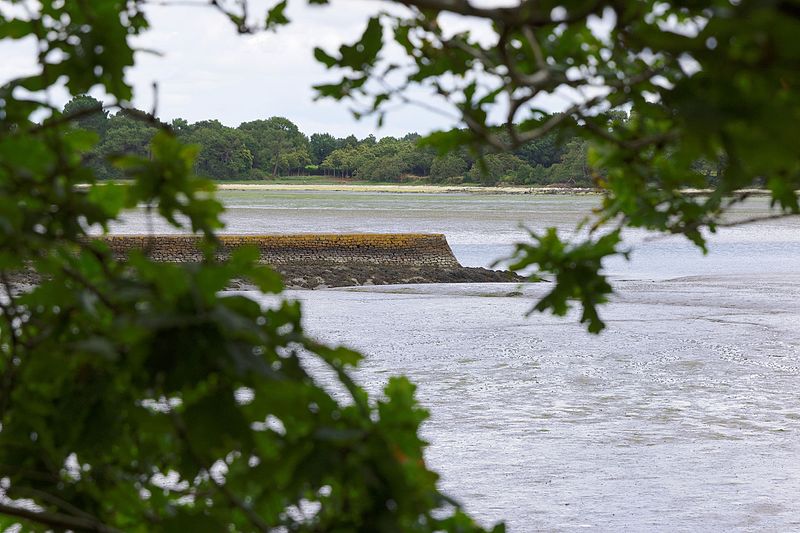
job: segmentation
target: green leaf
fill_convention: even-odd
[[[530,232],[535,244],[521,243],[517,245],[509,270],[520,272],[532,266],[538,266],[537,270],[531,277],[537,280],[542,272],[554,275],[554,288],[534,306],[533,310],[541,312],[548,311],[563,317],[571,307],[570,300],[578,300],[582,308],[581,323],[586,323],[590,333],[599,333],[605,326],[597,311],[597,306],[606,302],[613,289],[601,272],[603,260],[613,255],[621,254],[627,258],[627,254],[616,250],[621,238],[619,230],[604,235],[594,241],[590,240],[569,246],[559,239],[556,228],[548,228],[543,235]]]
[[[124,207],[130,207],[128,200],[128,187],[112,183],[96,184],[91,187],[87,196],[89,201],[95,204],[105,213],[108,218],[116,218]]]
[[[280,26],[288,24],[290,21],[285,14],[285,10],[287,6],[287,0],[283,0],[268,10],[268,12],[265,23],[266,29],[273,30]]]
[[[33,33],[33,25],[31,21],[16,19],[4,19],[0,18],[0,38],[21,39]]]
[[[314,56],[319,62],[323,63],[326,67],[331,68],[337,65],[338,63],[337,59],[327,53],[321,48],[315,46],[314,51]]]

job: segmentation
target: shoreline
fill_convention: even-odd
[[[343,184],[288,184],[266,183],[232,183],[216,182],[218,191],[262,191],[285,192],[353,192],[406,193],[441,193],[456,194],[460,193],[483,194],[526,194],[549,195],[596,195],[601,194],[600,190],[587,188],[498,187],[476,186],[429,185]]]
[[[518,195],[571,195],[580,196],[603,195],[602,189],[586,188],[554,187],[484,186],[442,185],[364,184],[301,184],[269,183],[234,183],[216,182],[217,191],[260,191],[283,192],[356,192],[379,193],[403,193],[432,194],[436,193],[453,194],[476,194],[499,195],[503,194]],[[764,189],[742,189],[734,192],[741,194],[746,194],[754,196],[769,196],[771,191]],[[684,189],[683,194],[694,196],[711,194],[713,189]]]
[[[367,287],[418,284],[462,283],[467,284],[502,283],[521,283],[527,281],[524,277],[506,270],[495,270],[479,267],[450,267],[395,265],[347,264],[318,262],[298,262],[294,264],[278,265],[271,265],[272,269],[280,275],[283,281],[285,290],[312,290],[357,287]],[[29,269],[12,273],[10,277],[12,288],[15,292],[24,292],[37,285],[42,279],[41,274]],[[224,291],[254,290],[255,286],[249,279],[235,279]]]
[[[600,196],[605,192],[601,189],[591,188],[502,186],[426,185],[401,184],[299,183],[295,184],[262,182],[252,183],[214,181],[216,191],[236,191],[241,192],[254,191],[277,192],[346,192],[381,193],[449,194],[517,195]],[[746,194],[752,196],[768,197],[772,194],[769,190],[748,188],[734,191],[730,194]],[[712,194],[714,189],[685,189],[681,192],[688,196],[700,196]],[[98,186],[107,183],[127,183],[123,180],[118,182],[112,181],[97,181]],[[75,186],[79,189],[86,189],[91,186],[85,183]]]

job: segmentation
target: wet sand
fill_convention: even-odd
[[[422,433],[431,444],[427,456],[430,466],[442,474],[442,489],[458,500],[486,526],[505,519],[511,532],[587,530],[661,532],[800,531],[800,399],[796,393],[800,367],[800,275],[691,276],[665,281],[615,281],[616,295],[601,311],[609,329],[595,337],[578,325],[575,311],[565,318],[526,313],[551,284],[432,284],[289,292],[303,302],[305,330],[326,342],[354,347],[367,354],[355,377],[373,394],[379,394],[390,375],[405,374],[418,386],[418,398],[432,414]]]

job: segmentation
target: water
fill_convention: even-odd
[[[227,207],[225,231],[233,233],[372,232],[429,232],[444,233],[457,258],[464,266],[488,266],[512,253],[514,243],[527,239],[526,227],[535,230],[554,225],[566,235],[573,234],[576,224],[600,203],[597,196],[556,196],[319,192],[223,191],[219,195]],[[800,220],[773,220],[756,225],[731,228],[711,238],[713,254],[706,257],[694,246],[678,237],[644,243],[634,250],[632,263],[616,260],[607,265],[608,273],[615,277],[657,279],[694,275],[729,274],[794,273],[798,253]],[[125,221],[113,227],[118,232],[142,232],[149,226],[143,210],[127,215]],[[755,199],[736,209],[736,217],[750,217],[766,212],[767,202],[763,199]],[[638,244],[647,234],[633,229],[627,233],[628,242]],[[157,232],[171,232],[176,230],[156,220],[152,228]]]
[[[713,237],[707,257],[676,237],[642,244],[643,232],[628,232],[626,239],[637,246],[631,263],[617,261],[606,265],[617,292],[611,304],[602,309],[609,328],[600,336],[587,335],[573,316],[562,319],[544,315],[523,316],[534,300],[548,290],[548,284],[517,285],[424,285],[290,292],[304,302],[306,328],[325,341],[353,346],[368,354],[356,378],[373,393],[378,393],[390,375],[407,374],[419,387],[419,399],[432,413],[422,432],[431,445],[427,455],[430,466],[442,474],[442,486],[484,524],[506,519],[511,531],[793,531],[800,530],[800,334],[800,219],[786,219],[728,229]],[[380,231],[443,231],[463,264],[488,265],[525,235],[518,223],[538,228],[554,224],[568,231],[598,200],[591,197],[566,197],[273,193],[226,193],[229,232]],[[142,231],[142,213],[132,213],[118,230]],[[745,217],[767,212],[764,202],[753,202],[736,213]]]

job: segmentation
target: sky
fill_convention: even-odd
[[[276,32],[263,32],[252,35],[240,35],[226,18],[204,0],[153,0],[146,9],[151,28],[132,41],[135,48],[157,52],[137,51],[135,64],[125,75],[134,88],[133,106],[151,112],[155,94],[153,84],[157,82],[158,116],[167,121],[180,117],[192,122],[214,118],[233,128],[246,121],[282,116],[296,123],[303,133],[328,132],[338,136],[401,136],[412,131],[423,134],[460,125],[455,110],[446,101],[420,90],[410,94],[426,106],[394,105],[380,130],[373,116],[357,121],[350,111],[350,103],[315,99],[314,84],[337,81],[336,73],[327,70],[312,57],[315,45],[333,53],[342,43],[350,44],[359,38],[370,16],[383,8],[402,13],[406,8],[374,0],[340,0],[328,6],[309,6],[305,0],[290,1],[287,13],[292,22]],[[34,72],[35,42],[0,42],[0,83],[17,76]],[[496,35],[489,26],[474,19],[444,15],[443,26],[450,31],[470,31],[473,37],[485,44],[495,41]],[[574,102],[559,96],[544,95],[538,106],[556,112]],[[260,20],[274,0],[250,0],[251,13]],[[57,105],[63,105],[71,97],[63,90],[52,90],[47,97]],[[398,45],[385,50],[390,59],[403,55]],[[509,3],[502,0],[483,0],[483,4]],[[102,93],[95,91],[91,95],[109,102]],[[0,0],[0,11],[5,3]]]
[[[152,81],[158,81],[159,113],[166,118],[183,117],[190,122],[214,117],[229,126],[236,126],[242,122],[273,116],[284,116],[297,124],[306,133],[327,131],[341,137],[353,133],[360,137],[376,132],[375,120],[355,121],[344,102],[315,101],[312,85],[335,80],[335,74],[328,71],[312,57],[314,46],[321,46],[332,52],[342,43],[355,41],[362,33],[370,14],[377,11],[377,1],[350,1],[331,6],[308,6],[303,2],[290,3],[288,14],[293,23],[274,32],[263,32],[248,37],[237,34],[232,24],[213,9],[181,6],[151,7],[148,11],[152,28],[135,44],[165,52],[162,57],[142,53],[137,56],[137,65],[130,74],[136,90],[136,104],[148,109],[152,104]],[[417,130],[429,130],[446,126],[439,117],[417,110],[406,110],[389,118],[381,135],[395,135]],[[264,13],[253,1],[253,11]]]
[[[239,35],[233,26],[222,14],[207,6],[151,5],[146,9],[151,28],[133,42],[137,48],[159,51],[160,55],[144,52],[137,52],[136,65],[125,74],[135,90],[133,104],[140,109],[151,110],[154,96],[153,82],[158,86],[158,115],[165,120],[181,117],[191,122],[216,118],[228,126],[237,126],[242,122],[275,116],[283,116],[295,122],[304,133],[329,132],[337,136],[400,135],[410,132],[424,133],[456,125],[455,120],[415,106],[407,106],[388,115],[383,127],[378,129],[374,117],[357,121],[343,102],[315,101],[313,85],[336,80],[336,75],[312,58],[315,45],[334,52],[341,44],[354,42],[362,33],[369,16],[386,5],[374,0],[344,0],[332,6],[308,6],[305,1],[291,3],[287,12],[293,23],[274,32],[264,32],[253,35]],[[0,42],[0,83],[19,75],[33,72],[34,42]],[[65,91],[55,90],[48,97],[60,106],[70,98]],[[251,10],[261,16],[269,4],[263,0],[251,1]],[[103,93],[93,92],[93,96],[103,99]]]

